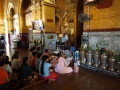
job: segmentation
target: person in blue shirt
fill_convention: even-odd
[[[45,80],[49,80],[49,84],[51,81],[55,81],[57,77],[57,74],[56,73],[52,71],[51,73],[50,71],[50,67],[55,66],[52,64],[47,62],[51,61],[50,60],[50,58],[46,55],[45,54],[42,58],[41,68],[40,73],[43,79]]]
[[[72,43],[70,48],[70,52],[73,54],[76,50],[76,49],[73,43]]]

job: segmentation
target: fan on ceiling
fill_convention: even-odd
[[[78,16],[78,20],[83,23],[84,22],[90,20],[90,16],[85,13],[80,13]]]

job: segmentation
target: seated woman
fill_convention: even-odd
[[[41,61],[42,57],[42,54],[41,53],[37,53],[37,59],[35,61],[35,70],[39,72],[39,65]]]
[[[5,60],[0,60],[0,90],[6,90],[8,88],[9,84],[8,82],[10,81],[8,74],[5,70],[6,66],[7,68],[8,62]]]
[[[50,57],[50,53],[49,49],[45,49],[45,53],[44,51],[43,55],[48,55],[46,56]]]
[[[33,72],[32,68],[28,65],[29,63],[28,57],[24,57],[23,59],[23,63],[20,68],[19,75],[19,79],[23,80],[27,80],[28,81],[33,79],[35,73]]]
[[[59,59],[58,60],[58,64],[56,65],[55,72],[61,73],[62,74],[69,73],[73,72],[73,69],[70,67],[68,67],[69,63],[68,64],[65,58],[65,54],[62,52],[61,51],[61,55]]]
[[[9,57],[8,56],[5,56],[4,55],[3,60],[7,62],[7,67],[5,69],[7,72],[10,78],[12,75],[12,71],[11,66],[10,68],[11,62],[9,61]]]
[[[30,63],[30,67],[31,66],[34,71],[35,69],[35,63],[37,56],[37,52],[32,52],[32,59]]]
[[[15,52],[11,58],[11,61],[13,61],[15,55],[18,54],[19,56],[19,51],[15,51]]]
[[[42,59],[41,68],[39,72],[40,72],[40,74],[44,80],[49,80],[49,84],[51,81],[55,81],[57,77],[57,74],[54,72],[52,71],[51,73],[49,69],[51,68],[49,67],[55,66],[53,65],[47,62],[49,62],[49,59],[47,55],[44,55]]]
[[[32,54],[32,53],[37,51],[35,51],[36,49],[35,45],[34,47],[33,47],[30,49],[29,50],[28,57],[29,61],[29,65],[32,60],[33,55]]]
[[[18,73],[19,71],[19,69],[21,65],[21,63],[19,59],[19,55],[17,53],[16,55],[15,53],[14,58],[12,62],[12,69],[14,73]]]

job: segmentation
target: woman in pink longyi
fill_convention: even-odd
[[[69,73],[73,72],[73,69],[70,67],[68,67],[69,63],[68,64],[65,58],[65,55],[62,51],[60,58],[58,60],[58,64],[56,65],[55,72],[61,73],[62,74]]]

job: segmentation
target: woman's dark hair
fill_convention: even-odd
[[[8,56],[4,56],[3,59],[9,61],[9,57]]]
[[[46,56],[45,54],[42,58],[41,69],[41,74],[44,75],[44,70],[43,72],[44,67],[44,63],[48,58],[47,54]]]
[[[40,53],[37,53],[37,58],[41,58],[39,57],[43,54]]]
[[[28,60],[28,57],[23,57],[23,62],[25,65]]]
[[[1,51],[0,53],[2,56],[5,52],[6,51]]]
[[[6,56],[4,57],[0,60],[0,67],[6,64],[9,64],[9,60],[8,62],[9,58],[10,57]]]
[[[32,52],[32,55],[35,56],[36,56],[37,52]]]
[[[3,59],[3,60],[7,60],[6,61],[11,67],[11,62],[9,61],[9,57],[8,56],[4,56]]]
[[[48,52],[48,49],[45,49],[45,52]]]
[[[18,54],[14,54],[13,59],[18,59],[19,57],[19,55]]]

